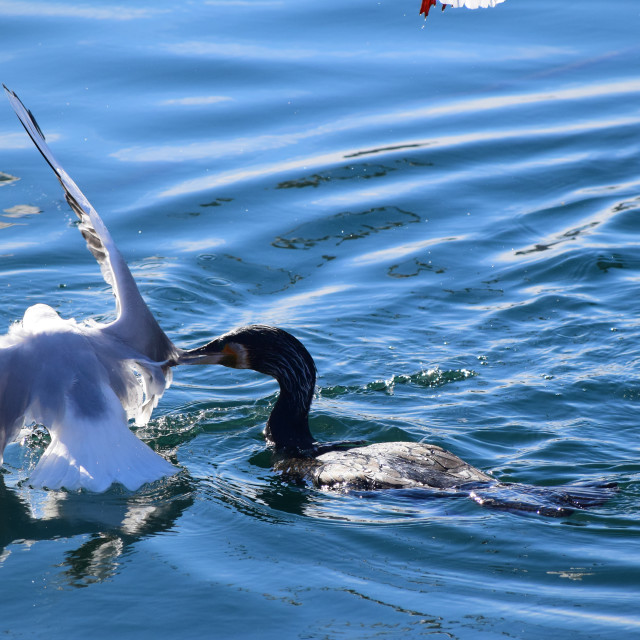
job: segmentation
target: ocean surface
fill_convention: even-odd
[[[117,487],[102,495],[34,490],[25,482],[47,440],[40,428],[7,447],[0,482],[0,631],[2,638],[243,638],[277,639],[516,638],[638,638],[640,629],[640,9],[638,0],[562,2],[547,0],[508,0],[492,9],[432,9],[427,19],[418,15],[421,0],[254,0],[218,0],[113,2],[0,0],[0,78],[31,108],[56,155],[103,217],[162,327],[178,345],[190,348],[243,323],[262,322],[284,327],[305,342],[320,372],[310,423],[317,440],[424,441],[443,446],[502,482],[546,486],[615,481],[620,489],[606,504],[554,518],[481,506],[467,497],[419,492],[338,493],[292,484],[272,470],[262,431],[277,396],[277,383],[257,373],[213,367],[179,369],[147,426],[136,434],[183,469],[178,476],[132,493]],[[64,317],[111,319],[115,301],[79,233],[56,179],[0,96],[0,322],[2,334],[35,302],[48,302]]]

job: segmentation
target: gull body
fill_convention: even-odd
[[[53,155],[34,117],[24,106],[15,93],[4,87],[10,103],[28,134],[61,183],[68,203],[79,219],[79,228],[101,269],[105,281],[111,285],[116,301],[116,320],[106,324],[62,318],[49,305],[37,304],[27,309],[21,322],[14,324],[0,340],[0,465],[6,445],[16,438],[23,426],[36,423],[47,427],[52,440],[29,478],[29,484],[36,487],[82,489],[101,492],[117,482],[134,491],[143,484],[178,472],[175,467],[136,437],[129,429],[128,420],[133,417],[138,425],[144,425],[171,380],[171,366],[176,363],[181,352],[162,331],[143,299],[129,269],[99,215]]]

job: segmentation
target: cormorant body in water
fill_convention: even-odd
[[[616,489],[614,484],[549,487],[498,483],[495,479],[439,446],[425,443],[389,442],[361,446],[361,442],[316,443],[309,429],[308,418],[316,381],[316,367],[311,355],[298,339],[282,329],[263,325],[253,325],[234,330],[217,338],[205,346],[181,353],[180,364],[218,364],[239,369],[250,369],[272,376],[279,384],[280,392],[265,429],[266,439],[276,452],[275,469],[292,479],[308,481],[320,488],[366,491],[385,489],[425,489],[454,491],[468,496],[485,506],[540,513],[546,515],[567,515],[572,509],[599,505],[606,501]]]

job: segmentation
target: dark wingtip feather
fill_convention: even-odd
[[[21,104],[25,111],[28,115],[33,125],[41,137],[46,141],[46,138],[33,114],[22,102],[16,93],[8,88],[4,83],[2,86],[10,97],[16,100]]]

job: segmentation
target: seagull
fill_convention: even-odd
[[[485,8],[489,8],[493,7],[497,4],[504,2],[506,0],[440,0],[443,5],[449,5],[455,8],[460,8],[465,7],[469,9]]]
[[[136,437],[129,427],[130,417],[140,426],[147,423],[155,406],[172,380],[171,367],[179,362],[182,350],[176,347],[160,327],[142,297],[128,267],[99,215],[53,155],[37,122],[15,93],[3,85],[10,103],[28,134],[61,183],[67,201],[79,220],[78,226],[106,281],[111,286],[116,302],[116,319],[108,324],[63,318],[47,304],[36,304],[27,309],[22,320],[13,324],[6,335],[0,337],[0,466],[6,445],[14,440],[25,425],[40,424],[47,428],[51,441],[28,479],[29,486],[40,488],[103,492],[117,482],[130,490],[179,472],[177,468]]]
[[[448,4],[454,8],[460,8],[465,7],[469,9],[486,8],[494,7],[506,0],[440,0],[443,12]],[[425,17],[428,16],[431,6],[436,6],[436,0],[422,0],[420,11],[420,14],[425,14]]]

